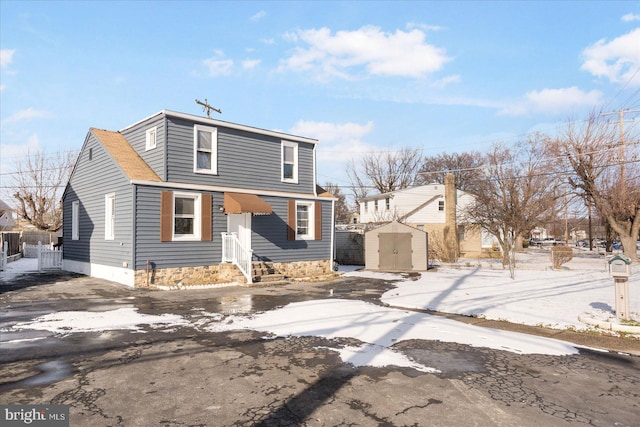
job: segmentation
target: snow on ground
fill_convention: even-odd
[[[442,312],[476,316],[522,324],[543,326],[560,329],[572,328],[578,330],[584,330],[592,328],[577,318],[581,315],[616,323],[615,310],[615,293],[614,280],[609,274],[603,258],[576,258],[565,265],[566,269],[551,271],[548,256],[529,256],[519,262],[519,268],[515,272],[515,279],[509,278],[509,272],[494,264],[459,264],[457,268],[447,267],[439,268],[437,272],[422,273],[420,279],[413,281],[404,280],[396,282],[397,288],[387,292],[382,297],[382,301],[394,307],[426,309]],[[631,320],[640,321],[640,273],[636,262],[629,284]],[[357,277],[361,273],[356,271],[345,275]],[[370,277],[372,273],[362,273]]]
[[[41,316],[30,322],[19,323],[13,326],[12,330],[45,330],[61,335],[67,335],[71,333],[86,332],[96,332],[110,330],[130,330],[141,332],[140,325],[148,325],[154,327],[177,327],[191,325],[182,316],[169,314],[155,315],[148,315],[137,312],[137,308],[131,307],[126,307],[103,312],[69,311],[56,312]]]
[[[20,275],[27,273],[33,273],[38,272],[38,258],[20,258],[19,260],[12,262],[6,264],[4,271],[0,271],[0,287],[3,281],[7,281],[12,279]]]
[[[276,336],[316,336],[330,339],[340,337],[357,339],[364,344],[331,349],[339,352],[343,360],[358,366],[405,366],[428,372],[436,371],[432,367],[420,365],[393,349],[394,343],[411,339],[438,340],[509,351],[521,354],[572,354],[577,351],[573,345],[557,340],[469,325],[441,317],[407,310],[416,308],[505,320],[517,323],[565,328],[586,329],[590,328],[578,320],[578,316],[585,313],[597,317],[614,317],[615,294],[613,280],[607,272],[604,257],[576,258],[559,271],[551,270],[548,255],[528,255],[520,260],[514,281],[498,262],[483,260],[464,260],[456,266],[440,267],[437,271],[420,273],[418,280],[400,274],[371,272],[348,268],[344,275],[348,277],[375,278],[393,281],[396,287],[383,295],[382,301],[392,307],[384,307],[364,302],[331,298],[290,304],[281,308],[251,315],[240,311],[231,316],[215,315],[195,308],[193,316],[185,317],[167,314],[156,316],[140,314],[132,307],[102,312],[57,312],[15,325],[2,332],[25,330],[47,330],[58,334],[119,329],[139,331],[142,324],[156,327],[190,327],[211,332],[243,329],[260,331]],[[640,275],[638,264],[634,264],[636,270],[630,279],[631,305],[632,318],[640,320]],[[32,270],[32,260],[21,260],[10,264],[11,269],[0,273],[0,280]]]

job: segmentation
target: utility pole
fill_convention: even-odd
[[[601,113],[602,116],[618,114],[619,117],[618,122],[619,126],[619,130],[620,162],[621,174],[620,178],[622,186],[622,191],[625,192],[626,186],[625,168],[626,156],[625,144],[624,133],[624,124],[625,122],[624,117],[625,113],[631,113],[640,112],[640,110],[619,109],[621,110],[614,112]]]

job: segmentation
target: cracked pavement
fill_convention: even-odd
[[[352,339],[328,339],[317,337],[272,338],[260,332],[241,330],[210,333],[205,326],[230,316],[270,310],[294,302],[326,297],[330,289],[335,298],[359,299],[374,303],[391,284],[377,279],[338,279],[333,282],[155,292],[128,288],[94,278],[61,274],[19,276],[0,294],[0,329],[9,330],[14,323],[28,321],[43,314],[65,310],[105,311],[121,307],[135,307],[143,314],[173,313],[184,316],[200,327],[145,328],[144,333],[125,330],[77,333],[62,336],[42,331],[22,331],[24,340],[1,346],[0,404],[37,404],[50,403],[70,405],[71,426],[487,426],[636,425],[640,416],[640,361],[638,340],[591,336],[587,334],[548,332],[558,339],[571,339],[583,345],[620,350],[608,352],[586,349],[570,356],[523,355],[438,341],[412,340],[399,342],[393,347],[420,363],[440,369],[440,373],[427,373],[408,368],[355,367],[342,361],[333,348],[358,344]],[[459,317],[468,323],[518,330],[522,327]],[[545,331],[528,328],[527,332],[545,335]]]

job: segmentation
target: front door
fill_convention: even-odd
[[[228,233],[237,233],[238,239],[245,249],[250,250],[251,248],[251,213],[241,213],[239,214],[228,214],[227,217],[228,221],[227,230]]]

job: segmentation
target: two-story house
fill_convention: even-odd
[[[248,284],[255,280],[251,262],[267,262],[270,268],[287,277],[305,277],[330,273],[333,264],[334,198],[316,185],[315,166],[317,140],[193,115],[164,110],[117,131],[90,128],[63,196],[64,269],[110,280],[132,286],[164,286],[213,284],[233,281],[242,276]]]
[[[493,246],[494,240],[486,231],[464,224],[463,215],[464,209],[475,201],[471,194],[455,188],[455,181],[450,180],[448,192],[446,185],[438,183],[412,187],[397,191],[370,196],[360,200],[360,222],[367,224],[397,221],[429,233],[430,241],[434,232],[441,233],[448,224],[456,227],[460,251],[463,256],[473,257],[481,255]]]

